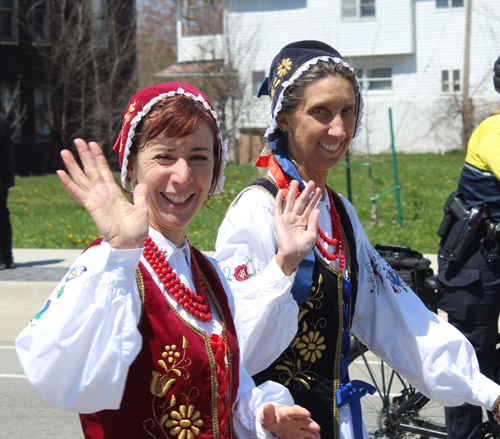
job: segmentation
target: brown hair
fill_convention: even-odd
[[[157,138],[180,138],[189,136],[199,129],[202,124],[206,123],[212,133],[214,140],[213,146],[214,164],[212,183],[212,189],[215,188],[221,164],[221,156],[219,136],[219,130],[215,120],[209,112],[198,102],[188,97],[181,95],[174,95],[158,102],[154,105],[145,117],[137,125],[130,150],[129,161],[129,165],[136,160],[138,152],[146,147],[147,144]]]
[[[282,108],[278,114],[289,115],[293,114],[304,97],[307,87],[315,81],[328,77],[339,77],[350,81],[353,87],[356,98],[359,93],[356,83],[356,75],[352,70],[340,63],[330,60],[327,61],[321,60],[315,64],[311,65],[308,70],[304,71],[284,92],[282,103]],[[278,127],[274,134],[275,138],[280,138],[280,144],[284,149],[288,150],[288,138],[287,133],[280,131]],[[267,139],[263,138],[261,145],[261,156],[271,155],[268,145]],[[293,162],[296,167],[298,165],[291,156]],[[259,172],[268,172],[264,169]],[[358,106],[360,101],[356,99]]]

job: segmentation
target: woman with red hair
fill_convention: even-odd
[[[44,400],[61,408],[79,412],[85,438],[242,438],[279,436],[285,438],[318,438],[319,425],[309,419],[309,411],[295,405],[287,389],[270,381],[257,388],[240,363],[236,332],[233,322],[234,298],[215,260],[206,257],[190,245],[185,236],[186,227],[207,197],[222,190],[227,147],[222,140],[217,116],[207,98],[192,86],[175,82],[153,86],[140,91],[131,100],[124,117],[122,129],[114,148],[119,154],[122,187],[133,185],[133,205],[126,199],[115,181],[99,146],[77,138],[75,145],[83,165],[83,171],[69,151],[62,151],[61,155],[72,179],[63,171],[58,171],[59,177],[72,196],[87,209],[102,236],[79,257],[40,311],[16,340],[18,356],[29,380]],[[310,196],[314,186],[312,181],[296,202],[283,202],[280,194],[274,211],[282,258],[289,264],[298,264],[314,245],[314,233],[306,230],[307,220],[315,229],[318,214],[312,212],[319,195]]]

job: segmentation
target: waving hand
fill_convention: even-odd
[[[79,202],[87,211],[94,221],[99,231],[112,247],[122,249],[139,248],[143,240],[148,236],[147,186],[139,183],[134,190],[134,205],[128,201],[115,181],[104,155],[99,145],[94,142],[87,143],[81,139],[76,139],[74,142],[83,166],[83,171],[79,166],[71,152],[67,150],[61,151],[61,156],[72,178],[71,180],[66,172],[61,170],[57,171],[59,178],[73,198]]]
[[[299,264],[310,252],[315,244],[319,217],[319,210],[314,208],[321,196],[321,192],[319,188],[314,189],[314,182],[310,181],[305,188],[296,201],[294,202],[298,187],[298,182],[294,179],[290,185],[290,189],[285,202],[283,202],[284,196],[282,190],[279,190],[276,198],[273,212],[274,218],[274,226],[278,242],[278,252],[276,255],[276,261],[286,276],[291,275],[297,268]],[[313,197],[309,195],[314,191]]]

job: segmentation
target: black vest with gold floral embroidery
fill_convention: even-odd
[[[298,331],[291,344],[271,366],[253,377],[257,385],[269,380],[281,383],[289,389],[296,403],[308,409],[311,413],[312,417],[321,427],[321,438],[339,438],[339,411],[336,400],[336,390],[341,386],[341,356],[348,344],[348,333],[357,295],[358,268],[354,235],[351,222],[344,205],[339,196],[332,191],[335,206],[340,218],[346,249],[347,276],[352,285],[349,303],[344,303],[342,272],[330,266],[315,252],[315,262],[310,292],[307,300],[299,305]],[[261,186],[266,192],[276,195],[277,187],[266,178],[255,181],[250,187]],[[344,349],[342,349],[342,339],[344,339]]]

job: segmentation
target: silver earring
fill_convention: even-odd
[[[291,136],[292,135],[292,131],[291,128],[288,132],[288,135]]]

